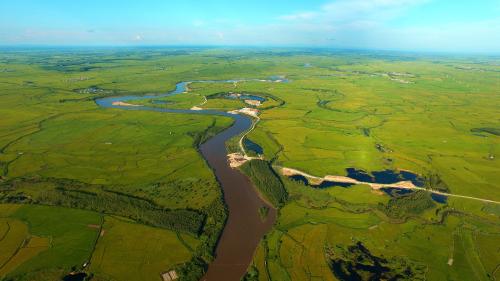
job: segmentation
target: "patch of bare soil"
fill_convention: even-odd
[[[117,102],[113,102],[112,105],[117,106],[134,106],[136,107],[141,106],[141,105],[126,103],[127,102],[115,101]]]
[[[248,115],[254,117],[258,117],[259,111],[259,110],[252,108],[241,108],[243,109],[229,111],[228,113],[233,114],[238,114],[240,113]]]

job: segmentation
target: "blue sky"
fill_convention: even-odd
[[[41,45],[204,45],[313,46],[345,48],[471,52],[500,52],[500,0],[298,0],[254,0],[250,1],[222,0],[144,0],[140,1],[122,0],[18,0],[14,1],[0,0],[0,45],[34,44]]]

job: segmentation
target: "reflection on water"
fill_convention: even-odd
[[[318,185],[310,184],[308,179],[305,177],[301,175],[293,175],[288,178],[295,181],[300,182],[305,185],[308,186],[315,188],[319,188],[338,187],[342,187],[347,188],[353,186],[353,184],[349,183],[336,182],[332,181],[328,181],[324,180],[321,184]]]
[[[253,100],[257,101],[262,102],[266,101],[266,98],[255,95],[245,94],[239,94],[231,93],[233,94],[228,94],[224,96],[225,98],[232,99],[249,100]]]
[[[384,192],[388,195],[392,197],[404,196],[405,195],[415,192],[414,190],[402,188],[380,188],[380,190]],[[447,204],[447,196],[439,194],[431,193],[431,199],[436,202],[443,204]]]
[[[373,182],[374,178],[363,170],[358,170],[354,168],[348,168],[346,169],[347,173],[347,176],[356,180],[363,182]]]
[[[263,148],[259,145],[247,138],[244,138],[243,143],[245,150],[254,152],[254,153],[258,155],[264,155]]]
[[[424,179],[417,175],[408,171],[396,171],[392,170],[374,171],[370,174],[363,170],[359,170],[354,168],[346,168],[347,176],[356,180],[364,182],[376,183],[385,184],[391,184],[396,183],[402,181],[411,181],[415,186],[422,187],[424,186]]]
[[[303,183],[305,185],[309,185],[309,183],[306,177],[305,177],[301,175],[293,175],[289,177],[291,179],[295,181]]]
[[[431,197],[434,201],[442,204],[446,204],[447,203],[447,199],[448,197],[444,195],[432,193],[431,196]]]

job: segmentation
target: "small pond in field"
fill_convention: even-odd
[[[392,197],[404,196],[404,195],[412,193],[416,191],[412,190],[403,188],[381,188],[380,190]],[[439,194],[431,193],[431,199],[437,203],[446,204],[447,200],[447,196]]]
[[[307,178],[301,175],[294,175],[292,176],[288,177],[294,181],[300,182],[305,185],[308,186],[315,188],[319,188],[338,187],[342,187],[347,188],[352,186],[354,184],[329,181],[324,181],[320,184],[318,185],[310,184]]]
[[[230,93],[224,96],[224,97],[228,99],[232,99],[249,100],[253,100],[257,101],[262,102],[266,101],[266,98],[260,96],[248,94],[242,94]]]
[[[446,204],[447,202],[447,197],[449,196],[439,194],[431,193],[431,197],[434,201],[442,204]]]
[[[415,186],[422,187],[424,184],[424,179],[416,174],[406,171],[382,170],[384,171],[373,171],[371,174],[363,170],[359,170],[354,168],[346,168],[347,176],[356,180],[364,182],[376,183],[385,184],[389,184],[396,183],[402,181],[411,181]]]
[[[244,138],[243,143],[245,150],[251,151],[258,155],[262,155],[263,153],[263,149],[261,146],[247,138]]]

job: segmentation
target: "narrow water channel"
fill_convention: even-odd
[[[209,266],[207,273],[202,279],[208,281],[239,281],[246,271],[253,257],[256,247],[264,235],[270,230],[276,219],[276,211],[260,198],[256,190],[249,179],[238,170],[230,168],[227,159],[226,141],[250,129],[253,121],[248,116],[230,114],[225,112],[212,110],[203,110],[197,111],[170,109],[141,106],[141,107],[113,105],[114,102],[129,102],[133,100],[155,98],[178,94],[186,92],[187,82],[181,82],[176,85],[176,89],[170,93],[157,95],[110,97],[95,100],[99,106],[107,108],[119,108],[129,110],[143,110],[161,112],[195,114],[214,115],[231,117],[235,121],[231,127],[221,132],[204,143],[199,148],[202,155],[212,169],[223,190],[225,202],[229,211],[229,216],[221,237],[216,248],[216,258]],[[271,207],[267,218],[263,221],[257,210],[263,206]],[[235,82],[233,80],[225,81],[198,81],[196,82],[221,83]]]

